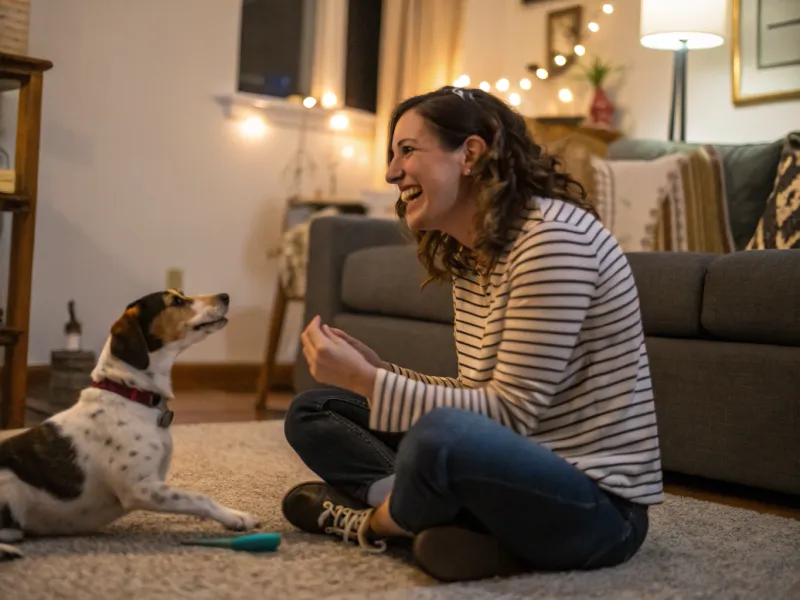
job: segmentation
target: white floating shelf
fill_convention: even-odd
[[[277,97],[273,98],[259,95],[237,92],[237,93],[218,96],[216,99],[223,108],[226,118],[242,121],[254,116],[260,116],[270,125],[296,129],[305,128],[309,131],[336,133],[341,135],[372,138],[375,132],[375,115],[364,111],[348,108],[324,108],[318,104],[310,108],[305,107],[300,100],[296,101]],[[331,119],[337,115],[343,115],[347,118],[348,124],[346,129],[340,130],[331,127]]]

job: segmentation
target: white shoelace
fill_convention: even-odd
[[[324,510],[317,521],[321,528],[328,517],[332,517],[332,521],[330,526],[325,527],[325,532],[329,534],[340,534],[346,542],[353,540],[353,533],[361,548],[376,553],[383,552],[386,548],[386,541],[376,540],[373,546],[366,537],[369,526],[370,518],[375,509],[358,510],[339,505],[335,505],[329,501],[324,501],[323,506]]]

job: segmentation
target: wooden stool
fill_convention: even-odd
[[[257,386],[257,392],[256,409],[266,409],[268,392],[273,388],[277,354],[287,309],[289,302],[297,300],[302,301],[304,297],[290,297],[286,292],[280,280],[276,287],[270,321],[267,334],[267,341],[265,359],[260,370]]]
[[[94,352],[83,350],[53,350],[51,354],[51,368],[49,386],[49,401],[55,413],[71,407],[77,402],[82,391],[91,384],[91,373],[96,363],[96,358]]]
[[[287,293],[279,275],[276,287],[268,330],[265,357],[260,370],[257,384],[256,409],[261,410],[267,408],[268,395],[275,382],[276,364],[278,349],[289,303],[295,301],[305,301],[305,295]],[[342,214],[350,214],[365,215],[367,211],[366,207],[358,202],[337,200],[303,200],[293,197],[288,200],[287,211],[283,219],[282,233],[311,217],[316,213],[327,208],[335,208]],[[292,211],[304,213],[306,218],[292,219]]]

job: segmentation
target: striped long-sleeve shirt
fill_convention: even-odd
[[[664,501],[659,441],[650,374],[636,286],[626,257],[608,230],[584,210],[559,200],[538,199],[529,202],[509,237],[509,245],[490,276],[484,282],[477,274],[453,279],[454,331],[458,361],[458,379],[427,376],[392,364],[391,370],[379,369],[371,398],[370,428],[381,431],[407,431],[421,416],[439,407],[457,407],[477,412],[543,445],[576,466],[608,491],[642,504],[655,504]]]

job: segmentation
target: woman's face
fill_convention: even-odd
[[[438,230],[450,233],[455,224],[463,221],[464,206],[462,188],[463,177],[469,171],[464,149],[450,151],[444,148],[425,120],[412,109],[404,113],[396,124],[392,141],[393,158],[386,172],[386,181],[398,185],[402,201],[406,202],[406,221],[411,231],[428,230]]]

